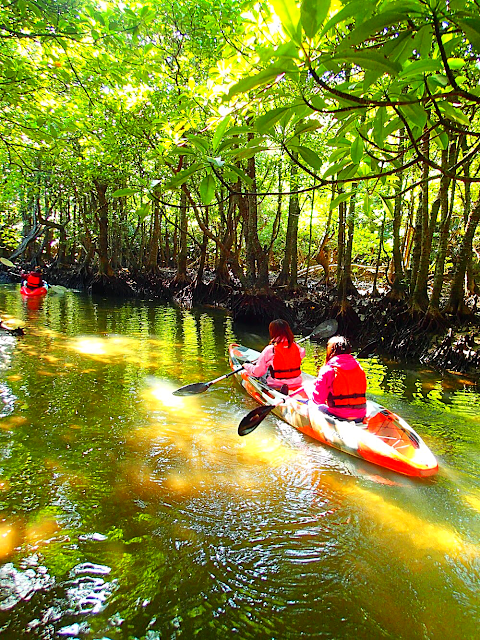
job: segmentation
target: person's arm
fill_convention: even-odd
[[[264,375],[267,371],[273,359],[273,345],[268,345],[264,349],[260,355],[258,360],[256,364],[245,363],[244,368],[248,374],[257,377]]]
[[[328,396],[331,391],[335,374],[333,369],[330,366],[326,365],[320,369],[317,379],[314,384],[311,399],[317,404],[326,404]]]
[[[300,359],[301,357],[302,361],[306,354],[306,352],[305,348],[299,345],[297,345],[299,349]]]

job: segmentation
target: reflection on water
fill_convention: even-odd
[[[229,317],[217,311],[184,311],[147,302],[118,302],[72,293],[46,297],[35,309],[23,302],[14,287],[0,287],[0,307],[3,322],[25,327],[25,337],[0,336],[0,636],[7,638],[165,638],[190,637],[293,638],[473,638],[476,634],[480,562],[479,414],[479,388],[474,379],[370,359],[364,361],[371,396],[410,421],[440,461],[440,473],[424,481],[399,476],[315,443],[271,415],[247,438],[237,437],[238,422],[255,404],[228,379],[214,385],[205,393],[189,397],[172,396],[172,390],[192,382],[209,381],[227,372],[227,344],[235,340],[260,349],[267,340],[266,332],[233,325]],[[324,359],[323,345],[306,342],[305,370],[313,374]]]

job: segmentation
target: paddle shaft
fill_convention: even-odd
[[[225,379],[237,373],[238,373],[244,369],[244,366],[241,366],[241,367],[221,376],[207,383],[209,386],[215,383]]]
[[[180,388],[173,392],[174,395],[182,396],[187,395],[193,395],[207,391],[210,386],[218,382],[238,373],[244,369],[243,365],[236,369],[213,380],[205,383],[194,383]],[[321,337],[325,337],[333,335],[337,328],[338,324],[335,319],[325,321],[318,326],[307,336],[298,340],[297,344],[305,341],[312,337],[312,336],[320,334]],[[257,359],[250,362],[245,362],[245,364],[256,364]]]

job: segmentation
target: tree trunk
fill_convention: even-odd
[[[99,260],[99,274],[111,277],[114,275],[113,269],[111,268],[108,253],[108,203],[106,199],[106,191],[108,185],[96,179],[93,180],[96,190],[98,207],[95,215],[98,226],[98,238],[97,253]]]
[[[285,248],[284,255],[280,272],[275,284],[277,285],[287,285],[288,289],[292,291],[298,287],[297,278],[298,261],[297,254],[298,232],[298,223],[300,212],[299,198],[298,193],[291,193],[289,200],[289,204]],[[294,160],[291,164],[290,177],[290,192],[298,191],[298,167],[295,161],[298,157],[298,153],[293,153]]]
[[[403,198],[402,193],[404,180],[403,171],[398,174],[395,187],[396,193],[394,205],[393,222],[393,244],[392,251],[393,275],[391,285],[391,290],[388,295],[391,299],[402,300],[405,296],[404,269],[403,265],[400,232],[403,214]],[[403,164],[404,151],[403,142],[405,133],[403,129],[400,133],[401,137],[401,148],[400,152],[399,163]]]
[[[153,207],[152,212],[153,219],[152,232],[150,237],[147,261],[146,262],[146,270],[150,273],[158,273],[158,260],[160,240],[161,224],[160,206],[158,202],[154,200],[152,207]]]
[[[344,276],[346,241],[346,202],[344,201],[338,205],[338,224],[337,247],[337,271],[336,275],[337,287],[337,300],[342,308],[346,301],[347,295]],[[343,189],[339,187],[339,193],[342,193]]]
[[[207,259],[207,255],[208,237],[204,232],[202,242],[200,248],[200,257],[199,264],[197,272],[195,279],[195,288],[198,288],[202,284],[203,280],[203,276]],[[209,223],[209,210],[206,206],[205,220],[207,227]]]
[[[355,214],[356,200],[355,196],[357,188],[357,183],[352,183],[351,193],[349,203],[348,211],[346,217],[346,227],[347,237],[345,250],[343,254],[343,264],[341,272],[342,281],[339,286],[339,290],[342,289],[342,299],[351,294],[355,295],[358,293],[356,288],[353,283],[351,273],[351,268],[353,244],[355,220]]]
[[[187,197],[184,191],[181,191],[180,201],[179,230],[179,248],[177,264],[177,271],[175,279],[175,283],[180,284],[188,283],[190,281],[187,274],[187,258],[188,254],[187,233],[188,229],[187,212]]]
[[[378,293],[377,284],[381,261],[381,256],[383,248],[384,237],[384,233],[386,217],[386,213],[384,212],[380,233],[378,248],[376,264],[375,272],[372,289],[372,295],[376,296]]]
[[[427,287],[430,258],[431,244],[433,235],[433,231],[438,213],[440,202],[438,198],[433,204],[431,215],[429,215],[428,182],[429,166],[424,162],[422,174],[421,201],[419,213],[420,230],[415,229],[414,269],[413,276],[415,279],[415,286],[413,287],[412,308],[425,311],[428,305],[428,296]],[[425,156],[429,156],[429,140],[426,136],[422,146],[422,150]]]
[[[437,252],[434,277],[428,312],[435,315],[439,313],[439,308],[443,282],[444,278],[444,270],[447,251],[450,228],[452,207],[449,207],[448,192],[451,179],[443,174],[441,179],[439,196],[441,215],[439,230],[439,237],[437,245]],[[445,172],[448,167],[453,165],[456,154],[454,143],[451,143],[449,151],[442,150],[442,166]]]
[[[475,204],[469,215],[463,239],[460,248],[458,260],[456,266],[453,280],[450,291],[448,303],[445,312],[453,314],[461,314],[468,313],[464,300],[464,287],[465,275],[468,263],[471,258],[473,240],[480,218],[480,198]]]

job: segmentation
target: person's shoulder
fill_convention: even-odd
[[[334,368],[330,362],[325,364],[319,369],[318,374],[318,376],[328,374],[326,373],[334,372]]]

